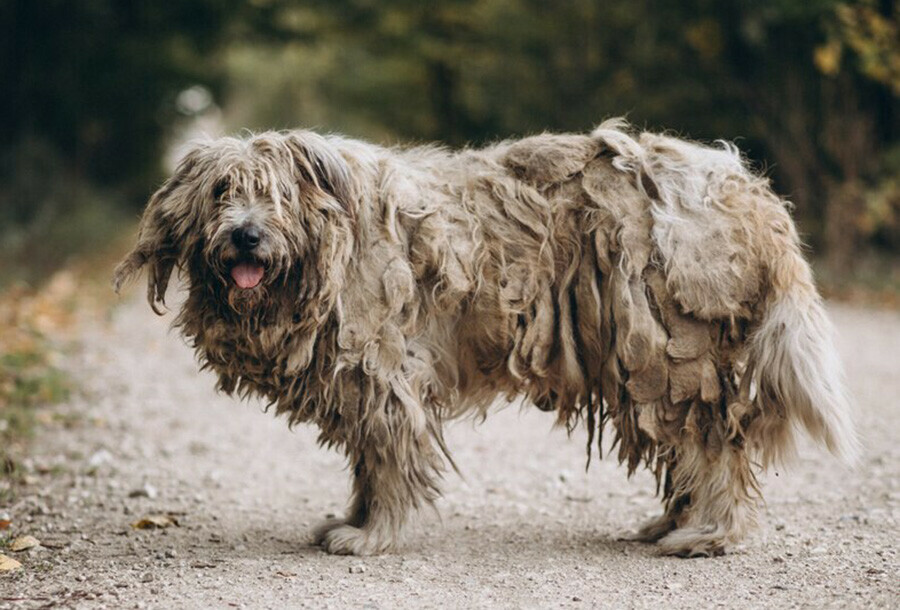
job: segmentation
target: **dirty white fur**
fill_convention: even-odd
[[[609,121],[589,135],[545,134],[477,150],[452,151],[436,147],[386,148],[342,137],[295,131],[216,140],[196,145],[146,207],[137,246],[115,271],[116,288],[146,264],[149,268],[148,297],[154,309],[161,310],[171,271],[183,271],[190,293],[177,321],[225,392],[262,395],[293,424],[307,421],[319,425],[321,443],[344,450],[354,473],[353,497],[347,515],[316,528],[315,541],[334,553],[371,554],[396,548],[411,511],[435,500],[449,456],[441,431],[443,420],[468,414],[485,415],[498,398],[524,397],[572,429],[583,421],[591,443],[609,426],[630,473],[641,463],[654,470],[667,510],[636,535],[678,555],[721,554],[754,526],[760,496],[752,464],[787,458],[801,427],[843,459],[853,457],[856,441],[828,324],[786,206],[727,143],[709,147],[655,134],[634,135],[622,121]],[[228,277],[238,255],[228,236],[246,222],[258,227],[262,237],[254,258],[267,269],[262,284],[241,290]]]

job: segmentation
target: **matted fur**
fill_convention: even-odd
[[[643,463],[656,474],[666,511],[636,535],[675,555],[720,554],[753,526],[760,496],[753,468],[790,456],[799,427],[841,457],[851,459],[857,448],[829,325],[786,206],[728,144],[713,148],[646,132],[635,137],[621,121],[607,121],[590,135],[540,135],[476,150],[452,151],[436,147],[388,148],[307,131],[267,132],[243,139],[225,138],[197,145],[147,205],[137,245],[115,272],[115,289],[145,265],[149,268],[149,301],[159,311],[172,270],[183,270],[190,290],[176,322],[225,392],[262,396],[290,421],[316,423],[323,444],[344,450],[354,471],[353,498],[346,518],[327,522],[317,530],[316,541],[333,553],[377,554],[395,546],[412,510],[435,500],[449,454],[441,436],[442,421],[465,414],[485,415],[497,399],[523,397],[572,429],[584,420],[591,445],[608,423],[629,473]],[[267,268],[260,286],[241,290],[228,275],[238,255],[228,236],[249,223],[262,231],[255,258]]]

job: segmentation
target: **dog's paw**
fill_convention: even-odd
[[[344,524],[338,524],[337,526],[329,527],[322,533],[317,532],[316,541],[328,553],[339,555],[352,555],[363,556],[380,554],[388,550],[392,545],[391,540],[383,537],[376,536],[371,531]]]
[[[330,531],[346,524],[346,520],[339,518],[329,518],[315,525],[312,531],[312,541],[313,545],[319,546],[323,545],[326,536]]]
[[[656,542],[674,530],[676,526],[674,519],[664,514],[647,522],[636,532],[626,534],[621,536],[619,540],[647,543],[652,543]]]
[[[726,554],[728,540],[722,528],[713,526],[698,528],[684,528],[676,529],[659,540],[658,544],[663,554],[688,558],[699,557],[711,557]]]

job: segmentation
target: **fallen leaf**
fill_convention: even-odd
[[[16,560],[6,556],[7,555],[0,554],[0,571],[11,571],[20,568],[22,564]]]
[[[36,538],[30,535],[26,535],[15,538],[9,545],[9,550],[15,552],[19,552],[39,546],[41,542]]]
[[[178,526],[178,519],[171,515],[149,515],[131,524],[132,527],[138,529],[160,529],[172,526]]]
[[[8,529],[11,524],[10,520],[3,519],[1,520],[0,521],[0,530],[3,530]]]

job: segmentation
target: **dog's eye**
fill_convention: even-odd
[[[215,201],[221,201],[222,199],[229,190],[229,184],[226,179],[222,179],[217,181],[213,189],[213,196]]]

